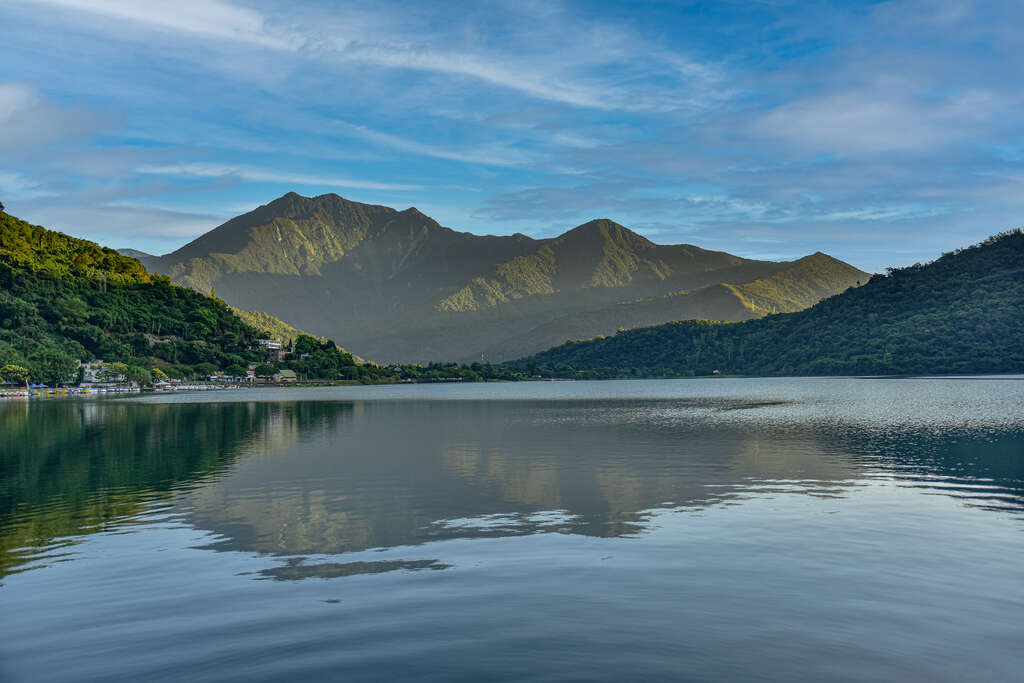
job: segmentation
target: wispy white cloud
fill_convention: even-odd
[[[854,88],[799,100],[781,106],[761,116],[751,128],[755,133],[780,140],[817,153],[855,155],[912,150],[925,150],[957,143],[967,139],[977,139],[987,123],[1009,104],[1005,96],[987,90],[974,90],[943,97],[926,97],[908,84],[886,83],[882,87]]]
[[[484,37],[457,50],[446,45],[445,35],[431,35],[433,27],[408,26],[386,10],[358,10],[337,6],[329,13],[292,12],[291,6],[277,13],[244,7],[222,0],[179,0],[173,3],[149,3],[136,0],[16,0],[21,3],[52,6],[84,13],[106,21],[101,28],[105,33],[135,40],[138,25],[156,30],[294,53],[295,58],[344,65],[418,71],[477,81],[550,102],[601,110],[668,110],[723,99],[730,93],[718,84],[721,78],[715,67],[683,57],[663,47],[655,46],[613,26],[592,22],[590,26],[581,25],[578,17],[561,16],[559,12],[545,12],[545,20],[555,25],[545,28],[542,39],[523,34],[515,49],[491,47]],[[675,91],[636,83],[650,67],[661,76],[676,76]],[[608,68],[613,72],[628,70],[626,77],[597,75]],[[368,38],[368,27],[372,27],[372,39]]]
[[[477,79],[498,86],[521,92],[536,98],[582,107],[602,109],[646,109],[644,100],[627,101],[616,88],[596,83],[589,85],[584,77],[570,79],[560,75],[556,69],[549,69],[545,72],[537,71],[533,64],[526,63],[521,59],[495,59],[476,54],[442,51],[423,46],[409,47],[398,45],[374,45],[351,42],[338,47],[337,57],[348,61],[363,62],[377,66],[434,72]]]
[[[882,23],[898,26],[910,24],[929,24],[945,27],[961,23],[975,13],[977,3],[973,0],[942,0],[938,3],[934,0],[891,0],[879,4],[873,10],[876,20]]]
[[[938,216],[947,212],[942,207],[936,206],[929,207],[917,205],[892,205],[888,206],[871,206],[860,208],[832,211],[816,216],[812,214],[800,216],[798,220],[806,220],[810,218],[826,221],[865,221],[869,222],[905,220]]]
[[[33,88],[23,83],[7,82],[0,82],[0,124],[7,122],[18,113],[30,108],[38,103],[38,96]]]
[[[343,132],[386,147],[423,156],[469,163],[495,166],[518,167],[527,166],[537,162],[537,156],[531,153],[513,148],[501,143],[493,143],[467,151],[439,145],[425,143],[375,130],[365,126],[335,119],[339,129]]]
[[[100,127],[103,121],[102,117],[87,109],[58,106],[42,98],[35,87],[21,82],[0,82],[0,150],[19,150],[73,136],[88,130],[94,130]]]
[[[56,195],[53,191],[43,188],[39,182],[19,172],[5,171],[0,168],[0,193],[9,201],[13,196],[20,200],[25,200]]]
[[[260,12],[220,0],[176,0],[172,2],[148,2],[141,0],[29,0],[35,3],[94,14],[115,20],[147,25],[160,29],[199,36],[247,43],[275,49],[296,49],[300,46],[286,36],[269,31],[264,17]]]
[[[184,163],[164,165],[146,165],[138,167],[136,171],[142,174],[189,177],[214,178],[234,178],[258,182],[288,183],[300,185],[329,186],[373,190],[406,191],[422,189],[420,185],[377,182],[376,181],[332,176],[313,175],[254,168],[243,166],[206,163]]]

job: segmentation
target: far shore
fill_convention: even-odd
[[[156,394],[171,392],[194,392],[275,388],[310,388],[333,387],[386,386],[417,384],[456,384],[511,383],[515,381],[501,379],[468,381],[458,378],[440,380],[411,380],[376,382],[360,382],[355,380],[275,382],[194,382],[143,387],[120,385],[102,385],[55,387],[0,387],[0,399],[26,399],[72,397],[91,397],[101,395]],[[681,377],[583,378],[565,378],[531,377],[516,381],[525,382],[544,382],[668,380],[694,379],[705,380],[754,379],[816,379],[825,380],[846,379],[879,380],[921,379],[936,380],[1024,380],[1024,375],[1003,374],[921,375],[866,375],[844,376],[782,376],[725,375],[724,374]]]

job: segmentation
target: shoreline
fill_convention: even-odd
[[[890,380],[916,379],[923,380],[977,380],[1024,381],[1024,374],[995,374],[943,375],[931,374],[927,375],[875,375],[797,376],[714,375],[678,377],[588,378],[525,378],[521,380],[494,380],[466,381],[457,379],[441,381],[362,382],[352,381],[327,382],[251,383],[228,384],[212,383],[194,383],[178,385],[169,385],[157,388],[113,387],[77,387],[35,388],[15,390],[0,390],[0,399],[21,399],[70,398],[131,395],[155,395],[164,393],[226,391],[258,389],[349,387],[394,386],[417,384],[473,384],[498,383],[581,382],[675,380],[800,379],[833,380],[837,379]]]

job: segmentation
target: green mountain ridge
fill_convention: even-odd
[[[291,192],[244,215],[234,218],[169,255],[142,259],[149,269],[168,275],[176,283],[216,294],[240,309],[264,311],[315,334],[340,339],[362,356],[386,362],[425,362],[438,359],[464,361],[509,359],[550,346],[547,337],[530,338],[531,332],[564,317],[721,283],[744,285],[785,270],[792,264],[750,260],[689,245],[658,245],[608,219],[593,220],[554,238],[537,240],[524,236],[478,236],[444,227],[414,208],[399,211],[385,206],[361,204],[331,194],[308,198]],[[810,301],[795,281],[788,299],[775,302],[770,291],[744,293],[754,308],[730,306],[713,310],[715,317],[744,319],[771,310],[790,310],[792,301]],[[868,276],[844,264],[832,278],[820,277],[806,288],[829,296]],[[600,333],[582,318],[578,326],[584,337]],[[613,308],[601,318],[628,310]],[[511,337],[519,340],[516,349],[506,343]]]
[[[886,275],[875,275],[864,285],[825,299],[805,310],[736,323],[688,320],[622,331],[613,336],[570,342],[508,364],[510,368],[553,376],[574,377],[688,376],[713,374],[794,375],[1024,373],[1024,234],[1017,230],[995,236],[977,245],[943,255],[933,263],[889,270]],[[759,282],[747,288],[756,296],[768,285]]]

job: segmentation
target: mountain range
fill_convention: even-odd
[[[266,312],[311,333],[337,339],[353,352],[379,362],[472,361],[501,361],[536,352],[571,339],[613,333],[620,328],[691,318],[738,321],[802,309],[869,279],[866,273],[819,252],[788,263],[753,260],[689,245],[659,245],[608,219],[590,221],[554,238],[534,239],[525,235],[481,236],[445,228],[413,207],[405,210],[353,202],[332,193],[310,198],[291,193],[232,219],[168,255],[153,256],[132,250],[121,250],[177,283],[219,297],[237,308]]]

